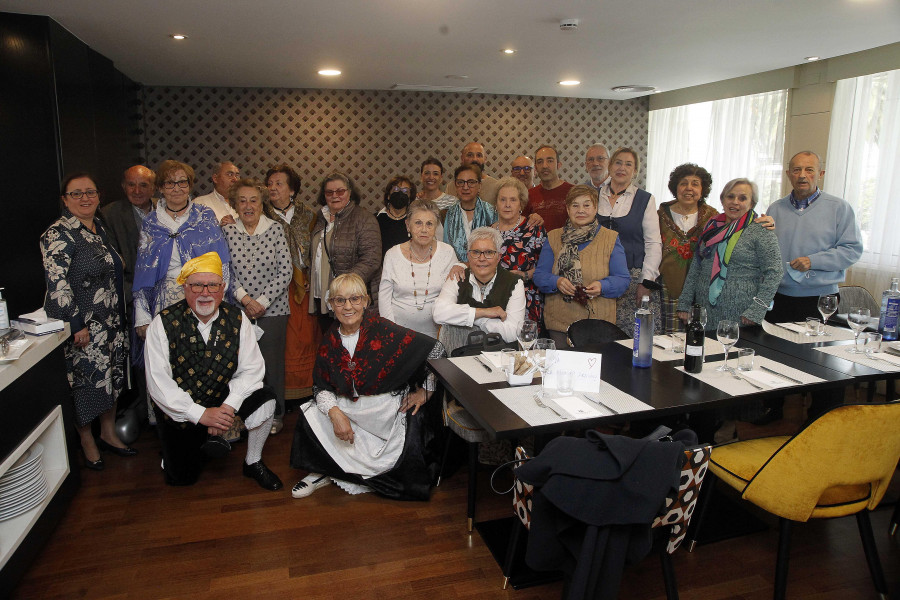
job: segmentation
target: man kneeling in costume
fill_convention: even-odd
[[[147,330],[145,353],[148,392],[153,400],[162,447],[165,479],[169,485],[190,485],[196,483],[206,458],[224,456],[231,448],[222,436],[232,425],[236,416],[241,416],[248,430],[248,446],[242,474],[256,480],[261,487],[274,491],[282,488],[282,482],[261,460],[262,450],[271,428],[275,406],[275,393],[263,385],[265,368],[252,325],[239,309],[223,301],[224,293],[221,259],[216,252],[210,252],[186,262],[177,280],[184,288],[185,299],[166,308],[155,317]]]

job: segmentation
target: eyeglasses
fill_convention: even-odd
[[[455,182],[457,188],[468,187],[473,187],[481,182],[473,179],[467,180],[456,179]]]
[[[348,191],[346,187],[333,190],[325,190],[324,195],[328,198],[336,196],[343,196]]]
[[[395,186],[392,188],[392,192],[401,192],[406,195],[410,195],[411,188],[407,187],[401,187]]]
[[[173,190],[176,186],[184,189],[188,189],[190,184],[188,179],[184,179],[177,181],[164,181],[163,187],[168,190]]]
[[[361,305],[364,299],[364,296],[359,295],[356,295],[345,298],[340,296],[333,297],[330,299],[330,303],[339,308],[344,306],[348,300],[351,305],[356,306]]]
[[[93,199],[98,197],[98,191],[95,189],[89,189],[84,191],[78,190],[70,192],[66,192],[65,194],[74,200],[80,200],[85,194],[88,198]]]
[[[483,258],[492,259],[499,253],[495,250],[468,250],[468,254],[470,258],[477,259]]]
[[[209,283],[205,284],[201,283],[189,283],[188,286],[193,293],[197,294],[202,293],[205,288],[209,292],[214,294],[219,292],[223,285],[222,283]]]
[[[531,172],[533,168],[530,166],[512,166],[512,171],[516,173],[523,173],[521,172],[527,173]]]

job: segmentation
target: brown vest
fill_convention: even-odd
[[[565,302],[561,293],[545,295],[544,318],[547,329],[566,332],[569,326],[576,321],[588,318],[604,320],[612,323],[616,323],[616,299],[598,297],[588,300],[588,307],[574,301]],[[609,275],[609,262],[618,234],[602,226],[594,238],[579,254],[583,276],[583,280],[586,284],[601,280]],[[555,257],[552,273],[559,275],[558,261],[563,248],[562,237],[562,228],[553,230],[548,233],[548,240]]]

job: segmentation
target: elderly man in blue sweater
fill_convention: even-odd
[[[861,236],[852,207],[844,200],[819,190],[816,184],[824,174],[819,156],[812,151],[802,151],[792,157],[786,172],[793,189],[790,195],[773,203],[767,211],[778,225],[776,232],[785,268],[785,273],[774,299],[774,306],[765,319],[771,322],[802,321],[807,317],[818,315],[817,302],[820,295],[838,293],[838,283],[844,282],[846,269],[858,261],[863,251]]]

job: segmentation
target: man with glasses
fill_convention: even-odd
[[[601,144],[594,144],[588,148],[585,160],[585,168],[589,175],[589,180],[585,183],[592,186],[599,193],[601,187],[608,177],[609,157],[609,153],[606,147]]]
[[[536,150],[534,163],[540,183],[529,190],[529,200],[523,214],[527,216],[538,213],[543,219],[543,225],[547,232],[564,226],[568,217],[565,201],[567,193],[574,186],[559,177],[558,170],[561,165],[556,148],[550,145],[543,145]]]
[[[207,459],[223,457],[230,451],[230,444],[221,436],[234,425],[235,416],[241,416],[248,430],[248,447],[242,470],[244,476],[254,479],[262,488],[274,491],[282,488],[282,481],[261,461],[262,450],[271,428],[275,407],[275,396],[272,390],[263,386],[265,364],[258,346],[252,324],[237,307],[223,302],[225,290],[222,261],[217,253],[210,252],[186,262],[176,280],[184,289],[184,299],[163,310],[153,320],[146,335],[145,356],[148,391],[153,401],[162,448],[165,482],[170,485],[190,485],[196,482]]]
[[[522,181],[525,186],[529,189],[534,186],[533,176],[534,170],[534,163],[532,159],[524,155],[520,155],[514,159],[511,165],[511,176]]]
[[[449,279],[444,283],[435,304],[433,317],[436,324],[442,325],[439,338],[448,352],[466,344],[469,333],[478,330],[488,333],[499,333],[506,343],[514,342],[525,318],[526,308],[524,285],[521,278],[498,266],[500,259],[499,249],[504,245],[499,231],[490,227],[480,227],[472,231],[468,238],[468,266],[461,281]]]
[[[215,187],[211,193],[196,198],[193,202],[210,208],[214,211],[217,220],[221,225],[234,224],[238,214],[230,205],[227,194],[233,185],[240,177],[239,169],[231,162],[226,161],[218,164],[216,171],[211,178]]]
[[[470,142],[461,150],[460,166],[466,166],[477,165],[482,173],[480,196],[483,201],[489,203],[493,208],[496,204],[496,200],[499,180],[488,175],[484,175],[486,159],[486,153],[483,145],[477,142]],[[455,181],[451,180],[448,185],[446,193],[453,196],[459,197],[456,186]]]

